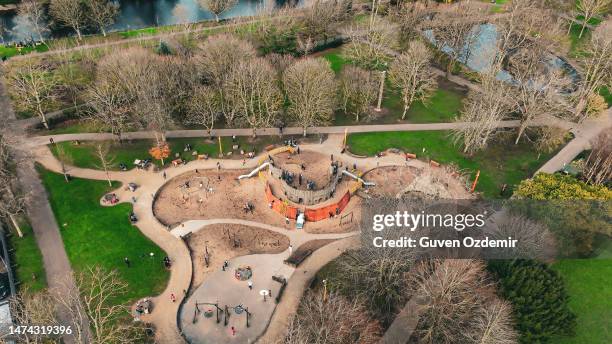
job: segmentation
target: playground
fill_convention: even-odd
[[[280,253],[288,249],[289,243],[288,237],[282,234],[259,228],[250,227],[244,225],[224,224],[206,226],[201,230],[189,236],[186,241],[192,253],[192,257],[194,269],[193,274],[193,287],[196,288],[206,279],[209,274],[215,271],[222,270],[224,262],[235,257],[253,254],[275,254]]]
[[[396,198],[407,194],[411,197],[418,197],[434,199],[444,198],[451,199],[467,199],[475,197],[467,191],[467,179],[451,167],[447,166],[424,166],[419,168],[412,166],[387,166],[374,169],[364,174],[363,178],[376,184],[377,187],[367,189],[367,195],[371,197],[391,197]]]
[[[470,198],[469,181],[452,167],[410,158],[402,151],[386,151],[369,158],[356,157],[343,152],[344,136],[335,135],[320,143],[300,143],[270,147],[263,153],[245,160],[209,159],[197,160],[159,170],[143,169],[111,172],[110,178],[121,182],[124,186],[107,192],[116,196],[115,202],[103,204],[111,208],[129,201],[134,203],[134,224],[168,253],[167,267],[172,272],[167,288],[161,295],[148,299],[153,311],[140,317],[143,321],[153,323],[157,329],[157,337],[164,341],[178,335],[178,329],[189,342],[217,342],[232,343],[253,342],[263,335],[279,304],[287,297],[294,302],[295,294],[283,296],[285,288],[296,274],[305,274],[301,267],[311,256],[358,234],[363,199],[374,197],[400,197],[410,192],[433,198]],[[103,171],[69,167],[69,174],[91,179],[107,179]],[[59,163],[45,146],[38,159],[47,169],[60,170]],[[176,329],[177,312],[180,325]]]

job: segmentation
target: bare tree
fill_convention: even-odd
[[[45,43],[45,38],[50,31],[44,5],[45,5],[44,1],[38,0],[24,0],[19,5],[17,11],[17,16],[24,18],[20,20],[28,23],[27,27],[31,28],[31,32],[36,34],[41,42]]]
[[[518,335],[514,327],[513,316],[511,306],[508,302],[497,299],[495,299],[490,302],[484,304],[482,308],[478,310],[474,325],[475,329],[466,333],[474,343],[483,344],[514,344],[518,342]]]
[[[89,110],[86,112],[86,116],[98,124],[102,127],[110,129],[112,134],[116,136],[121,143],[122,137],[122,133],[128,128],[130,121],[130,106],[128,96],[124,93],[123,89],[104,80],[99,80],[86,90],[86,97]]]
[[[396,58],[392,63],[390,69],[390,79],[395,86],[401,90],[404,107],[401,119],[404,119],[411,104],[415,101],[425,102],[433,93],[437,87],[436,78],[431,69],[430,63],[431,59],[431,53],[427,47],[420,41],[411,41],[407,50]]]
[[[114,166],[115,162],[115,157],[110,155],[110,145],[107,143],[99,143],[95,145],[94,155],[98,161],[98,165],[97,167],[101,169],[105,172],[109,186],[113,187],[112,186],[112,182],[110,176],[110,169]]]
[[[66,165],[71,165],[73,162],[72,156],[66,152],[62,144],[60,143],[53,143],[50,148],[50,149],[54,150],[61,167],[61,171],[64,177],[65,182],[69,183],[69,178],[67,169]]]
[[[16,325],[31,326],[53,326],[60,325],[54,314],[55,312],[54,301],[51,296],[47,291],[33,292],[25,288],[9,300],[11,308],[11,315]],[[49,334],[37,333],[34,331],[23,331],[17,335],[20,343],[34,344],[54,342],[59,339]]]
[[[65,293],[56,293],[57,300],[67,310],[70,317],[75,326],[78,343],[85,343],[86,333],[86,329],[91,329],[91,338],[86,342],[94,344],[115,343],[134,343],[141,339],[144,333],[131,321],[127,321],[123,318],[129,314],[129,307],[115,303],[115,299],[127,292],[128,286],[126,282],[122,281],[116,271],[107,271],[98,266],[94,266],[75,274],[76,286],[67,288]]]
[[[298,40],[305,42],[312,42],[314,46],[319,41],[327,42],[330,36],[335,35],[335,31],[339,24],[346,18],[350,8],[345,1],[315,0],[303,10],[303,14],[300,18],[301,28],[298,32]]]
[[[231,9],[237,4],[238,0],[198,0],[199,5],[204,9],[209,11],[214,14],[216,21],[219,22],[219,15]]]
[[[591,143],[591,152],[585,162],[583,174],[584,177],[587,182],[597,185],[601,185],[609,183],[612,178],[612,128],[608,128],[595,137]]]
[[[221,110],[220,100],[216,91],[211,86],[196,86],[194,89],[193,94],[189,99],[187,106],[188,107],[186,121],[187,124],[199,125],[202,126],[209,131],[209,135],[212,135],[212,131],[216,122],[220,116]]]
[[[419,295],[428,301],[423,307],[419,324],[415,332],[421,343],[498,343],[511,344],[517,342],[517,335],[512,325],[512,316],[509,305],[495,298],[493,287],[487,278],[483,263],[479,261],[463,259],[428,260],[416,267],[411,273],[409,279],[415,294]]]
[[[77,35],[79,42],[82,38],[82,30],[87,24],[87,14],[85,10],[83,2],[80,0],[50,0],[49,11],[53,18],[64,25],[73,29]]]
[[[336,83],[333,72],[328,62],[321,59],[306,58],[298,61],[287,69],[283,77],[283,82],[289,103],[288,112],[299,124],[303,128],[304,136],[308,127],[326,123],[330,121],[335,107]]]
[[[267,61],[261,57],[249,60],[241,61],[231,72],[223,87],[226,89],[227,98],[229,105],[237,111],[239,120],[243,121],[249,125],[253,130],[254,137],[258,128],[270,126],[274,123],[282,108],[283,100],[283,96],[279,88],[279,83],[276,77],[277,74]]]
[[[361,23],[353,24],[340,30],[343,35],[351,41],[343,47],[343,52],[346,57],[365,68],[372,69],[379,69],[384,68],[389,61],[391,56],[395,54],[394,50],[398,45],[398,40],[397,29],[388,20],[375,17],[375,19],[369,23]]]
[[[485,256],[489,258],[498,259],[533,259],[544,260],[553,258],[555,254],[556,245],[554,237],[546,225],[528,218],[522,215],[513,213],[510,210],[504,209],[495,215],[495,223],[491,223],[486,226],[484,235],[494,240],[499,239],[505,239],[511,237],[521,243],[520,247],[509,249],[501,248],[491,249],[485,248]]]
[[[508,4],[507,14],[495,20],[497,35],[497,52],[493,58],[492,69],[502,69],[503,65],[509,57],[513,56],[518,52],[519,54],[535,56],[542,58],[551,51],[560,50],[563,39],[563,35],[560,22],[552,10],[543,5],[541,1],[523,0],[516,0]],[[538,68],[537,64],[541,64],[542,60],[532,59],[534,70]]]
[[[567,141],[570,135],[566,129],[557,126],[552,125],[548,126],[540,126],[532,128],[535,133],[534,147],[537,152],[544,153],[551,153]]]
[[[459,128],[453,130],[454,139],[455,143],[462,143],[464,153],[472,154],[479,150],[486,148],[489,142],[493,137],[497,130],[498,124],[511,110],[509,97],[508,85],[494,78],[495,72],[492,71],[491,75],[484,76],[481,86],[481,90],[470,90],[467,99],[464,103],[464,107],[457,119],[458,122],[467,122]]]
[[[580,122],[597,113],[592,105],[600,103],[594,100],[599,96],[600,89],[605,86],[610,86],[610,81],[612,78],[612,20],[606,20],[597,27],[593,32],[589,43],[584,54],[580,57],[579,62],[582,68],[582,76],[577,89],[570,97],[575,105],[574,118]]]
[[[107,34],[106,29],[114,23],[117,16],[119,12],[119,3],[114,1],[106,0],[90,0],[85,2],[87,9],[87,14],[91,22],[95,24],[105,38]]]
[[[570,80],[559,73],[555,71],[544,73],[531,72],[538,66],[528,66],[526,72],[513,73],[516,81],[515,87],[509,89],[513,95],[507,99],[513,101],[515,112],[519,116],[520,124],[514,144],[517,144],[527,128],[531,125],[536,118],[563,118],[571,114],[571,109],[563,97],[561,93],[570,86]],[[538,60],[539,63],[543,63],[543,60]]]
[[[22,63],[13,65],[9,74],[9,78],[12,89],[12,94],[18,106],[25,110],[34,112],[40,119],[45,128],[49,129],[49,127],[46,116],[47,107],[56,99],[57,93],[58,80],[53,74],[48,65],[38,62],[33,59],[25,59]]]
[[[433,9],[428,7],[423,2],[404,2],[399,5],[397,9],[392,13],[395,19],[399,24],[403,40],[412,40],[421,36],[420,28],[421,24],[426,18],[426,17],[432,13]]]
[[[452,72],[457,61],[465,62],[469,59],[469,55],[479,33],[480,27],[478,24],[482,21],[486,13],[483,7],[478,4],[462,1],[449,6],[445,7],[429,20],[426,21],[421,25],[432,30],[434,42],[438,49],[443,50],[449,55],[447,66],[446,74],[448,78]]]
[[[253,46],[246,41],[238,39],[231,35],[224,34],[209,37],[200,47],[193,59],[196,73],[201,82],[212,86],[217,90],[222,112],[228,125],[232,125],[236,116],[236,111],[232,107],[228,106],[224,92],[223,85],[233,70],[238,65],[240,61],[249,59],[255,57],[256,52]]]
[[[358,123],[361,116],[367,116],[370,112],[372,104],[376,99],[379,86],[378,78],[375,77],[372,72],[353,66],[345,66],[341,71],[339,88],[340,92],[340,105],[345,114],[353,116]]]
[[[576,2],[576,6],[578,13],[583,17],[581,29],[579,36],[580,39],[584,32],[584,31],[590,20],[599,15],[603,14],[611,8],[612,2],[609,0],[581,0]]]
[[[17,230],[20,238],[22,235],[15,217],[25,211],[26,196],[22,191],[18,189],[18,181],[15,172],[15,167],[17,163],[13,154],[11,154],[9,144],[2,134],[0,134],[0,188],[2,191],[0,194],[0,219],[7,219],[11,221]]]
[[[333,293],[326,297],[320,293],[309,292],[300,304],[297,315],[292,318],[289,327],[284,343],[289,344],[308,344],[313,343],[342,344],[355,343],[368,344],[378,343],[381,336],[381,325],[369,316],[367,309],[358,299],[349,300],[342,296]]]
[[[270,53],[265,56],[268,61],[273,68],[281,75],[285,70],[295,62],[295,58],[292,55],[286,54]]]
[[[174,111],[180,98],[188,91],[188,87],[182,84],[180,78],[188,74],[181,72],[185,66],[174,62],[179,61],[171,57],[162,57],[142,48],[130,48],[107,55],[99,62],[96,82],[101,88],[97,91],[108,97],[103,93],[111,92],[111,104],[116,101],[120,104],[128,104],[131,113],[136,121],[154,132],[158,143],[165,140],[164,133],[166,129],[172,125],[173,121],[171,115]],[[119,108],[120,112],[111,114],[118,115],[117,119],[123,119],[123,109]],[[107,105],[110,100],[106,100]]]

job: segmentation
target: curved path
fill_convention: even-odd
[[[164,250],[173,262],[170,279],[166,288],[162,294],[152,299],[156,307],[164,312],[154,312],[143,320],[154,323],[158,331],[158,340],[164,343],[174,343],[181,342],[182,338],[176,326],[176,315],[179,309],[180,300],[184,295],[183,290],[189,289],[192,273],[191,259],[188,248],[180,237],[190,231],[198,230],[205,226],[220,223],[229,223],[240,224],[262,228],[281,233],[289,237],[293,246],[297,247],[305,242],[316,239],[343,239],[355,233],[331,234],[315,234],[291,231],[265,224],[251,221],[232,219],[195,220],[187,222],[170,231],[155,218],[152,211],[152,206],[155,194],[169,179],[196,168],[203,169],[215,169],[217,160],[211,159],[193,162],[187,165],[166,169],[167,180],[162,177],[161,173],[157,173],[135,169],[125,172],[111,171],[109,175],[110,179],[119,181],[124,185],[130,182],[134,182],[140,186],[135,192],[124,191],[123,187],[115,191],[120,200],[128,200],[133,196],[137,198],[133,209],[139,220],[136,225],[144,234]],[[47,146],[32,146],[33,159],[40,163],[47,169],[61,173],[61,164],[52,154]],[[74,177],[99,180],[106,180],[107,176],[104,171],[67,166],[67,172]],[[339,155],[342,136],[334,136],[332,140],[328,140],[322,145],[311,145],[319,150],[328,154],[334,152]],[[241,169],[245,168],[239,160],[220,160],[224,169]],[[283,262],[277,257],[265,257],[270,255],[256,255],[258,260],[262,258],[260,266],[266,266],[273,262]],[[179,298],[179,302],[174,303],[169,300],[172,292]],[[254,167],[258,159],[250,159],[247,167]],[[292,268],[287,270],[287,277],[291,276]],[[262,322],[263,329],[267,324],[267,320]],[[368,165],[375,165],[375,161],[370,161]],[[238,257],[237,260],[252,258]],[[303,147],[308,150],[309,145]],[[282,254],[287,255],[287,251]],[[330,257],[328,261],[334,258]]]

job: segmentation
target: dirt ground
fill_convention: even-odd
[[[289,243],[289,239],[284,235],[263,229],[241,225],[227,224],[215,225],[208,226],[189,236],[187,243],[192,251],[192,257],[194,264],[194,273],[193,278],[194,286],[193,291],[201,284],[209,273],[222,268],[223,262],[237,256],[268,253],[274,254],[285,251],[288,247]],[[209,255],[209,266],[206,267],[205,260],[206,248],[208,249]],[[241,243],[239,247],[234,246],[234,241]]]
[[[363,176],[364,179],[370,182],[374,182],[376,186],[368,188],[368,194],[373,197],[395,197],[402,190],[412,183],[418,173],[418,169],[414,167],[396,166],[390,166],[386,167],[381,167],[370,171]]]
[[[376,186],[368,188],[366,194],[372,197],[397,197],[400,195],[408,193],[419,193],[429,198],[441,198],[464,199],[474,198],[467,190],[465,181],[461,176],[444,166],[440,167],[431,167],[419,168],[408,166],[389,166],[374,169],[364,174],[363,178],[368,181],[376,182]]]
[[[311,181],[315,182],[315,190],[321,189],[328,185],[331,178],[331,157],[316,152],[308,151],[301,151],[301,154],[292,154],[287,152],[276,154],[273,158],[276,166],[282,169],[294,174],[295,176],[292,186],[299,189],[306,190],[307,181]],[[297,175],[303,174],[303,181],[301,185],[298,182]],[[301,165],[304,165],[305,169],[301,170]]]
[[[222,218],[231,218],[242,219],[264,223],[291,230],[295,230],[295,221],[291,220],[288,226],[283,216],[270,209],[265,198],[265,184],[257,177],[239,180],[235,179],[240,175],[244,174],[246,170],[223,170],[219,171],[208,170],[197,173],[194,171],[188,172],[169,180],[159,191],[153,206],[153,211],[158,220],[164,224],[172,226],[188,220]],[[351,230],[349,217],[357,218],[357,213],[353,214],[359,199],[355,198],[349,204],[343,213],[338,217],[305,225],[305,231],[313,233],[337,233]],[[244,207],[248,201],[254,206],[253,212],[245,212]],[[335,199],[343,195],[337,192]],[[189,182],[189,188],[186,187],[185,182]]]

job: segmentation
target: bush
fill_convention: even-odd
[[[569,298],[565,288],[564,282],[557,272],[549,268],[546,264],[530,260],[500,261],[491,261],[488,266],[490,272],[499,279],[499,294],[513,304],[513,311],[520,337],[520,343],[538,343],[545,342],[557,335],[572,335],[576,326],[575,316],[568,307]]]

